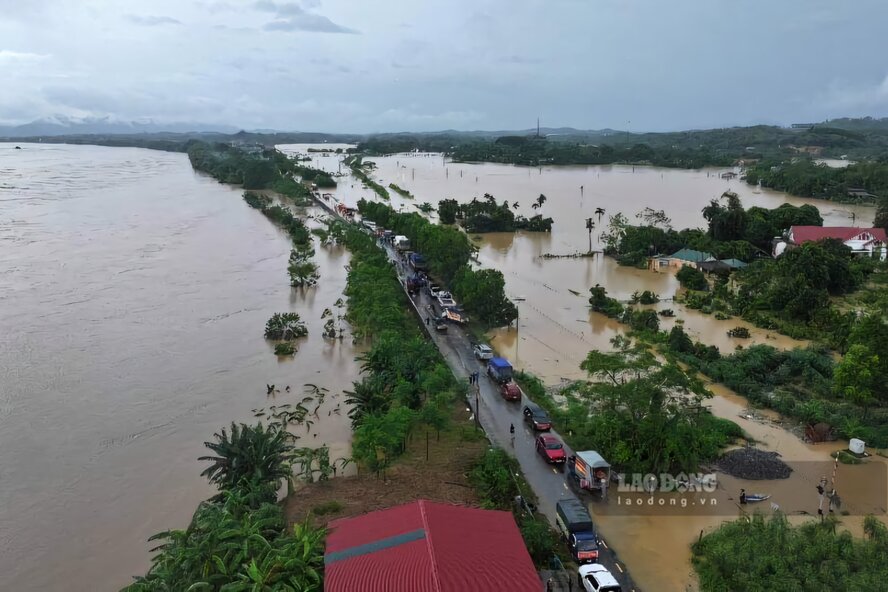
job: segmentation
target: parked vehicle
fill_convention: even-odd
[[[436,317],[434,321],[435,330],[440,333],[446,333],[448,330],[447,324],[442,317]]]
[[[587,592],[623,592],[619,583],[609,571],[603,566],[597,563],[586,565],[580,565],[578,572],[578,583],[581,589]]]
[[[510,401],[520,401],[522,397],[522,393],[516,382],[510,381],[500,385],[500,393],[503,398]]]
[[[512,380],[513,374],[513,369],[510,363],[505,358],[497,357],[493,357],[488,361],[487,372],[490,378],[496,382],[501,384]]]
[[[438,284],[431,283],[428,287],[428,291],[429,295],[433,298],[437,298],[438,295],[441,290],[441,288]]]
[[[422,278],[419,274],[415,274],[406,278],[406,287],[409,294],[414,294],[418,293],[424,283]]]
[[[363,226],[372,232],[376,232],[377,226],[373,221],[365,219],[363,219],[361,223]]]
[[[468,322],[468,318],[463,313],[459,311],[455,308],[446,308],[442,310],[442,315],[447,321],[459,324],[464,324]]]
[[[481,360],[490,360],[493,356],[493,350],[488,345],[484,344],[475,344],[473,348],[473,352],[476,359]]]
[[[393,244],[398,251],[405,251],[410,249],[410,240],[406,236],[400,235],[395,235]]]
[[[573,558],[579,563],[592,563],[598,560],[599,554],[599,540],[591,517],[585,505],[578,499],[572,497],[563,499],[556,503],[556,524],[562,534],[563,538],[567,541]]]
[[[528,402],[525,406],[523,412],[525,422],[537,431],[547,431],[551,429],[551,421],[548,415],[543,409],[533,402]]]
[[[548,463],[553,464],[563,465],[566,460],[563,443],[556,437],[549,434],[545,434],[537,437],[535,444],[537,453]]]
[[[439,291],[437,296],[437,300],[442,309],[450,308],[456,306],[456,302],[453,298],[451,293],[447,291]]]
[[[409,263],[412,268],[416,271],[423,271],[427,270],[428,266],[426,261],[422,255],[414,252],[410,254],[409,259]]]
[[[610,479],[610,466],[597,451],[583,451],[578,452],[568,458],[567,465],[568,473],[577,483],[582,489],[593,490],[600,490],[603,482],[607,483]]]

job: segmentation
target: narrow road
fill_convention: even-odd
[[[520,403],[506,401],[500,395],[496,384],[487,377],[484,365],[475,359],[471,341],[465,331],[453,324],[449,324],[447,333],[430,332],[432,339],[457,377],[467,379],[471,372],[480,371],[479,387],[480,423],[491,440],[514,456],[518,461],[526,479],[538,497],[539,509],[555,527],[555,505],[561,498],[578,497],[588,506],[594,518],[594,509],[587,494],[577,496],[569,487],[564,471],[547,464],[536,453],[534,445],[536,434],[523,422],[522,409],[527,397]],[[619,560],[615,551],[608,546],[603,534],[599,531],[601,546],[599,562],[609,570],[620,583],[624,592],[638,592],[624,564]],[[428,317],[427,306],[432,305],[432,298],[422,289],[418,295],[408,297],[422,320]],[[406,263],[390,245],[384,245],[389,257],[395,264],[402,286],[410,272]],[[516,431],[513,446],[510,436],[509,426],[514,424]],[[475,401],[469,401],[471,407],[475,409]],[[566,454],[572,453],[565,443]],[[550,433],[561,438],[554,429]]]

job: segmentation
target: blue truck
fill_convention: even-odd
[[[487,372],[491,379],[500,384],[509,382],[513,376],[513,369],[509,361],[504,358],[498,357],[493,357],[488,361]]]
[[[408,260],[410,265],[414,271],[426,271],[428,267],[427,263],[424,257],[420,254],[415,252],[410,254]]]
[[[573,557],[578,563],[597,563],[599,555],[599,540],[591,517],[585,505],[579,500],[575,498],[566,498],[556,503],[556,523],[564,538],[567,542]]]

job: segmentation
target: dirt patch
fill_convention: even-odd
[[[413,433],[406,452],[385,474],[365,473],[307,485],[287,497],[283,502],[286,516],[290,522],[302,521],[308,513],[319,508],[328,512],[314,516],[317,524],[325,524],[331,520],[360,514],[409,502],[420,498],[469,506],[479,506],[479,500],[474,488],[469,484],[467,475],[473,462],[482,455],[489,445],[484,436],[475,430],[470,422],[464,406],[460,405],[454,414],[452,426],[437,437],[436,432],[420,427]],[[428,440],[428,461],[425,455]]]
[[[778,452],[771,452],[749,447],[735,450],[728,452],[716,461],[716,465],[725,473],[743,479],[756,480],[785,479],[789,477],[792,470],[787,464],[780,460]]]

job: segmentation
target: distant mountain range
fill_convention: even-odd
[[[149,134],[165,132],[170,133],[190,133],[211,132],[228,134],[238,132],[238,127],[188,122],[159,123],[152,121],[121,121],[106,117],[98,118],[73,118],[62,116],[56,116],[14,126],[0,126],[0,137],[14,138],[29,137],[47,137],[73,135],[106,134]]]

